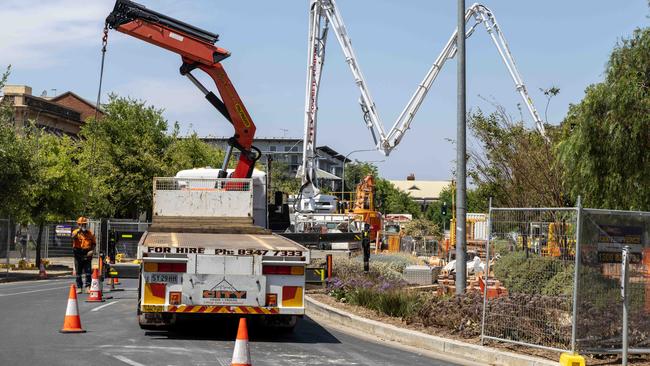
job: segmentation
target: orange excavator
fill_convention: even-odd
[[[370,225],[370,240],[374,242],[376,239],[379,232],[382,228],[382,218],[380,213],[376,211],[374,202],[375,186],[374,178],[372,175],[368,175],[356,186],[356,195],[352,212],[353,213],[361,216],[364,222]]]
[[[239,160],[230,178],[251,178],[255,163],[261,156],[260,150],[252,145],[256,127],[221,63],[225,59],[231,55],[228,50],[215,46],[219,36],[152,10],[129,0],[117,0],[113,10],[106,19],[105,38],[109,28],[134,37],[181,55],[180,74],[187,77],[205,96],[205,98],[234,126],[235,134],[229,139],[226,154],[220,174],[220,178],[226,178],[226,170],[234,148],[240,151]],[[221,99],[197,80],[191,73],[197,68],[207,74],[214,80]]]

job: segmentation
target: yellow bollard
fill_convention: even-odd
[[[560,366],[585,366],[586,364],[584,357],[581,356],[577,354],[563,353],[562,352],[559,362]]]

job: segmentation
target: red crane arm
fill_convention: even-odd
[[[219,39],[217,35],[148,9],[141,5],[128,0],[117,0],[113,10],[106,20],[108,27],[181,55],[183,63],[180,69],[181,74],[187,76],[204,94],[207,100],[233,125],[235,132],[233,137],[228,140],[229,146],[222,168],[222,177],[225,177],[225,173],[233,148],[240,150],[240,158],[231,178],[250,178],[256,161],[260,156],[259,150],[252,145],[256,128],[245,106],[220,62],[230,56],[230,52],[213,44]],[[202,85],[190,72],[197,68],[208,74],[214,81],[221,99]]]

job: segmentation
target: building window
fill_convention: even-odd
[[[292,152],[298,152],[298,148],[297,146],[293,146],[291,149]]]
[[[298,162],[298,156],[296,155],[291,155],[291,164],[297,164]]]
[[[276,151],[276,147],[275,145],[271,145],[269,148],[270,151],[274,152]]]
[[[290,147],[288,146],[284,146],[284,150],[285,152],[289,152],[290,151]]]

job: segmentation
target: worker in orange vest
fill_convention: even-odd
[[[78,228],[72,232],[72,242],[75,265],[76,273],[77,293],[81,293],[83,288],[82,276],[84,272],[86,273],[85,286],[85,290],[88,294],[91,283],[92,260],[96,244],[96,239],[92,231],[88,229],[88,219],[82,216],[77,219]]]

